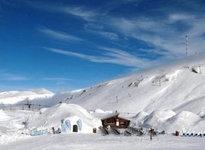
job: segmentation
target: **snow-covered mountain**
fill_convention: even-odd
[[[185,110],[197,113],[204,110],[205,102],[205,57],[200,57],[190,58],[186,61],[179,62],[171,65],[165,66],[142,72],[135,73],[135,74],[114,80],[106,82],[90,88],[85,89],[77,94],[73,94],[68,101],[78,104],[86,108],[90,109],[94,109],[94,107],[111,110],[116,110],[124,112],[136,112],[145,111],[149,113],[155,110],[170,109],[176,112],[181,112],[179,111]]]
[[[105,82],[99,84],[91,87],[79,90],[57,94],[45,100],[39,100],[37,101],[43,105],[48,105],[52,106],[62,101],[68,103],[74,103],[79,105],[89,110],[94,110],[98,108],[105,110],[109,110],[122,112],[137,113],[143,111],[150,113],[156,110],[172,110],[177,113],[184,111],[189,111],[197,114],[204,111],[205,101],[205,54],[201,54],[200,56],[195,56],[189,57],[179,61],[151,69],[146,70],[137,72],[130,75]]]
[[[39,98],[46,98],[50,97],[54,95],[54,93],[43,88],[39,89],[32,89],[25,91],[9,91],[1,92],[0,95],[0,103],[5,104],[14,104],[20,102],[24,100],[31,100]]]
[[[205,54],[201,54],[200,56],[192,56],[176,62],[146,70],[137,72],[127,76],[104,82],[94,86],[78,90],[56,94],[54,94],[44,89],[30,90],[21,92],[13,91],[0,93],[0,103],[13,103],[27,99],[33,100],[33,103],[35,103],[47,106],[52,106],[60,102],[73,103],[77,104],[89,110],[99,109],[133,113],[137,113],[143,111],[150,113],[156,110],[172,110],[177,113],[183,111],[189,111],[197,114],[204,111],[205,99]]]
[[[49,130],[53,127],[57,129],[62,127],[62,122],[69,119],[71,126],[77,124],[81,119],[83,127],[80,133],[91,133],[93,128],[98,128],[101,124],[101,118],[117,111],[121,116],[131,120],[131,126],[148,128],[153,128],[159,131],[164,131],[167,133],[173,133],[177,130],[184,133],[204,133],[205,119],[205,54],[198,56],[193,56],[174,63],[134,73],[130,75],[101,83],[97,85],[83,89],[62,93],[54,94],[44,89],[30,90],[22,92],[14,91],[0,93],[0,102],[9,104],[31,100],[33,104],[52,107],[41,109],[41,113],[20,111],[0,110],[0,134],[5,135],[0,137],[0,144],[10,141],[11,137],[6,134],[12,131],[13,135],[19,135],[19,132],[26,132],[22,122],[27,123],[27,130]],[[24,136],[20,136],[20,138],[24,138]]]

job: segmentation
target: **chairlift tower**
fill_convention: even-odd
[[[32,102],[27,99],[27,103],[23,105],[27,105],[29,110],[30,110],[31,106],[31,105],[35,105],[33,104],[32,103]]]

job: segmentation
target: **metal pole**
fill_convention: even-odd
[[[186,35],[186,56],[188,56],[188,35]]]

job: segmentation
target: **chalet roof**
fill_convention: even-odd
[[[105,120],[110,118],[117,117],[122,119],[125,120],[130,121],[130,120],[120,117],[119,117],[119,113],[114,113],[110,114],[106,116],[103,116],[105,117],[100,120]]]
[[[115,117],[119,115],[119,113],[111,113],[113,114],[108,114],[108,115],[103,117],[101,120],[105,120],[106,119]]]

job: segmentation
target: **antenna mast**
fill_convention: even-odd
[[[188,56],[188,35],[186,35],[186,56]]]

